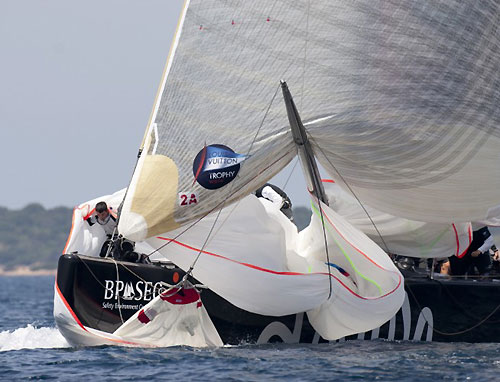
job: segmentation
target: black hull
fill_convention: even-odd
[[[405,275],[405,289],[408,296],[402,308],[392,320],[376,330],[348,337],[363,339],[383,338],[394,340],[428,340],[446,342],[500,342],[500,283],[489,281],[457,280],[449,281],[437,281],[415,274],[413,278]],[[173,264],[154,265],[129,263],[77,255],[64,255],[59,259],[56,283],[60,294],[81,324],[88,327],[111,333],[136,312],[149,302],[161,285],[156,283],[162,281],[173,285],[185,273]],[[275,341],[312,343],[325,342],[315,332],[307,320],[307,315],[303,313],[279,317],[262,316],[239,309],[208,289],[201,289],[201,298],[223,342],[227,344],[262,343]]]

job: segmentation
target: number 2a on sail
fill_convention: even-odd
[[[191,192],[180,192],[179,194],[178,192],[178,197],[179,205],[182,206],[188,206],[193,204],[197,204],[198,200],[198,198],[196,194]]]

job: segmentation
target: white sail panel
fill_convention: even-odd
[[[232,206],[225,208],[220,214],[212,213],[197,224],[187,230],[183,227],[175,231],[169,232],[167,236],[160,236],[148,239],[147,243],[156,248],[163,256],[187,271],[203,248],[203,250],[193,270],[193,277],[206,284],[209,288],[235,305],[250,312],[278,316],[300,312],[319,306],[328,297],[328,274],[312,274],[291,272],[288,267],[286,238],[283,228],[267,214],[265,209],[255,196],[248,196]],[[213,225],[213,229],[207,244],[203,246]]]
[[[364,234],[322,202],[321,207],[316,204],[313,208],[313,214],[310,225],[300,233],[300,237],[298,250],[311,263],[320,264],[322,271],[327,271],[329,262],[330,269],[341,269],[343,278],[332,277],[332,293],[329,299],[320,306],[307,312],[309,321],[316,331],[325,339],[332,340],[353,334],[367,331],[382,325],[397,313],[404,300],[404,284],[402,276],[386,253]],[[346,278],[352,280],[353,286],[344,285]],[[328,253],[325,251],[324,236],[326,236]],[[323,231],[322,220],[325,226]]]
[[[334,51],[337,58],[332,59],[328,67],[333,72],[322,77],[325,100],[332,106],[322,116],[304,115],[310,123],[307,127],[312,137],[317,157],[326,170],[340,183],[342,178],[365,203],[384,212],[414,220],[451,223],[485,219],[488,210],[500,202],[500,110],[498,106],[500,99],[500,35],[498,31],[500,5],[499,1],[465,2],[446,0],[429,2],[407,1],[392,2],[367,0],[352,2],[329,1],[329,7],[316,1],[312,7],[322,8],[324,18],[330,20],[329,29],[310,32],[323,41],[321,48],[308,47],[308,56],[313,61]],[[312,68],[306,75],[306,83],[315,74]]]
[[[148,346],[164,347],[181,345],[197,347],[216,346],[222,346],[223,343],[201,301],[199,293],[191,286],[183,287],[183,293],[179,295],[179,289],[170,290],[160,294],[143,308],[138,311],[112,334],[127,341]]]
[[[176,41],[176,49],[168,64],[168,75],[145,140],[143,155],[136,168],[122,212],[119,230],[127,237],[137,240],[174,229],[178,226],[206,214],[251,192],[282,169],[295,156],[296,150],[289,133],[285,107],[279,93],[279,81],[287,71],[283,66],[288,61],[261,51],[262,38],[269,33],[274,34],[277,41],[289,41],[289,34],[273,23],[267,21],[269,5],[260,10],[243,2],[236,2],[229,6],[229,12],[215,2],[190,1],[182,21],[182,28]],[[244,20],[231,20],[231,10],[238,13],[248,11]],[[285,15],[289,21],[295,21],[297,10],[294,15]],[[296,67],[292,71],[302,71]]]
[[[402,304],[403,278],[386,254],[362,233],[331,211],[324,212],[331,230],[328,234],[330,268],[326,255],[320,220],[314,218],[309,228],[299,234],[294,226],[272,203],[260,202],[253,196],[248,196],[232,207],[226,208],[219,216],[212,214],[185,232],[181,230],[168,233],[169,237],[150,238],[146,241],[153,246],[159,247],[159,252],[187,271],[202,248],[212,224],[214,228],[193,270],[193,276],[212,290],[236,306],[254,313],[279,316],[306,311],[313,317],[313,326],[324,338],[332,339],[375,328],[391,318]],[[340,312],[357,313],[356,319],[344,313],[339,322]],[[331,286],[332,296],[328,299]],[[330,322],[326,327],[323,322]]]
[[[341,188],[332,180],[328,180],[323,183],[331,208],[363,232],[381,247],[390,253],[405,256],[421,258],[441,258],[453,255],[460,256],[466,251],[472,241],[472,229],[470,223],[432,223],[415,221],[394,216],[365,205],[363,209],[355,198]]]
[[[115,216],[119,206],[123,199],[126,189],[122,189],[110,195],[105,195],[83,203],[74,208],[73,212],[71,229],[65,246],[63,250],[63,254],[76,252],[91,256],[97,256],[99,253],[103,244],[107,237],[103,229],[98,223],[91,226],[85,222],[95,211],[95,205],[102,201],[106,202],[111,214]]]

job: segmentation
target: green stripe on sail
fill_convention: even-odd
[[[429,245],[424,245],[420,247],[420,251],[422,255],[425,255],[429,253],[435,245],[439,242],[446,232],[448,232],[449,228],[450,227],[446,227]]]
[[[335,239],[335,237],[332,237],[335,243],[340,250],[348,261],[355,272],[357,274],[368,282],[371,283],[376,286],[379,291],[380,294],[382,294],[382,288],[373,280],[362,274],[356,267],[348,255],[344,250],[342,246]],[[319,211],[313,203],[312,201],[311,204],[312,209],[318,217],[322,220],[323,224],[325,223]],[[327,229],[333,234],[329,225],[326,225]]]

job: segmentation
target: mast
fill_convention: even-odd
[[[298,149],[298,154],[302,168],[306,178],[308,190],[320,200],[324,203],[328,205],[328,200],[322,184],[321,179],[312,148],[292,97],[287,85],[285,81],[281,80],[281,85],[290,125],[293,137]]]

